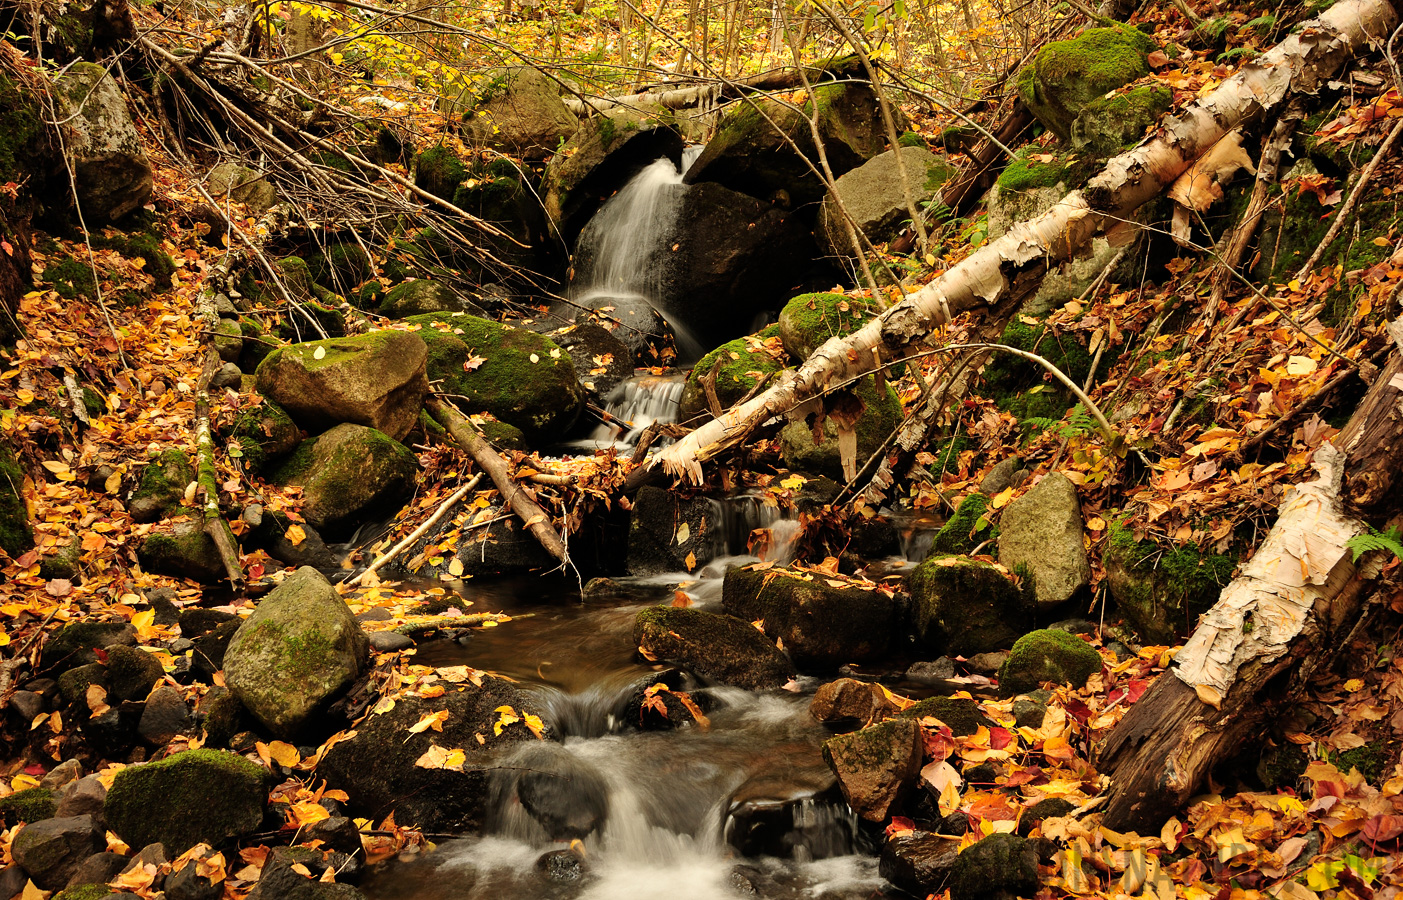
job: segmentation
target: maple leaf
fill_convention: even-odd
[[[418,734],[430,729],[442,733],[442,727],[450,714],[449,710],[445,709],[423,715],[414,725],[410,726],[408,730],[410,734]]]

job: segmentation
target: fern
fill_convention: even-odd
[[[1370,528],[1368,533],[1358,535],[1346,542],[1346,547],[1353,552],[1353,559],[1356,563],[1362,555],[1369,552],[1380,550],[1388,551],[1397,557],[1403,559],[1403,530],[1396,526],[1383,533]]]
[[[1079,403],[1066,418],[1061,420],[1044,417],[1029,417],[1022,420],[1020,424],[1023,428],[1031,433],[1039,431],[1050,431],[1058,438],[1069,439],[1086,435],[1097,429],[1097,422]]]

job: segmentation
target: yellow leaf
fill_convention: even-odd
[[[1009,503],[1013,496],[1015,488],[1011,486],[998,493],[991,501],[991,506],[995,509],[1000,509]]]
[[[154,621],[155,613],[154,609],[136,612],[132,617],[132,625],[138,629],[152,625]]]
[[[318,802],[308,800],[292,805],[288,811],[289,821],[296,827],[305,827],[329,818],[330,812]]]
[[[1347,692],[1352,693],[1360,691],[1364,686],[1362,679],[1355,678],[1347,680],[1342,687]]]
[[[447,568],[448,573],[454,577],[459,577],[463,574],[464,568],[462,560],[455,556],[450,561]]]
[[[493,728],[494,735],[500,736],[504,728],[522,720],[517,714],[513,707],[505,705],[497,708],[495,711],[499,713],[499,717],[498,721],[494,723]]]
[[[449,716],[449,711],[445,709],[437,712],[425,714],[417,723],[408,729],[411,734],[420,733],[432,728],[435,732],[441,732],[443,724]]]
[[[324,346],[317,346],[313,353],[313,358],[317,360],[323,359],[326,355],[326,350]]]
[[[301,756],[296,747],[285,742],[275,740],[268,745],[270,757],[286,768],[294,768],[301,760]]]
[[[37,779],[27,774],[18,774],[10,782],[13,791],[19,791],[28,789],[38,787],[39,783]]]
[[[303,542],[306,538],[306,532],[300,525],[294,524],[285,531],[285,536],[289,542],[296,546]]]
[[[1296,376],[1302,376],[1311,374],[1316,370],[1317,366],[1314,360],[1304,356],[1291,356],[1288,360],[1286,370],[1289,375]]]
[[[678,528],[675,537],[676,542],[679,546],[684,544],[690,539],[690,530],[688,522],[683,522]]]

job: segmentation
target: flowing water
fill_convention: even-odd
[[[605,399],[606,420],[600,423],[587,438],[571,443],[571,448],[581,450],[603,449],[608,447],[631,448],[649,425],[656,423],[668,424],[678,421],[679,403],[685,384],[685,376],[680,373],[663,375],[641,374],[623,381]],[[666,442],[660,442],[654,446],[664,446]]]

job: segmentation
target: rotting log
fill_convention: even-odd
[[[1356,566],[1348,541],[1366,530],[1366,520],[1380,522],[1403,512],[1403,499],[1395,489],[1403,451],[1403,322],[1401,318],[1388,328],[1395,346],[1388,363],[1340,434],[1315,452],[1316,480],[1296,486],[1280,508],[1278,520],[1236,579],[1228,585],[1175,659],[1172,669],[1157,679],[1106,738],[1097,755],[1097,766],[1112,782],[1102,824],[1117,831],[1154,831],[1198,792],[1213,767],[1229,756],[1278,710],[1300,696],[1306,685],[1362,632],[1390,589],[1375,581],[1382,564],[1366,554]]]
[[[1137,146],[1115,158],[1081,191],[1074,191],[1040,217],[1013,225],[1009,231],[846,337],[829,339],[797,369],[785,373],[763,394],[735,406],[656,455],[630,474],[626,487],[633,490],[662,473],[700,483],[703,464],[743,442],[756,427],[821,394],[828,385],[861,376],[900,356],[958,313],[978,311],[993,317],[1010,314],[1020,300],[1035,291],[1049,267],[1068,261],[1088,245],[1092,237],[1126,221],[1141,205],[1160,194],[1201,155],[1234,129],[1265,116],[1295,92],[1313,93],[1370,40],[1385,40],[1400,18],[1389,0],[1342,0],[1259,58],[1245,64],[1212,92],[1164,121]]]
[[[426,409],[472,457],[477,464],[493,481],[508,507],[524,522],[527,529],[540,542],[541,546],[564,566],[570,563],[568,552],[563,541],[552,525],[550,517],[536,501],[534,493],[531,489],[514,481],[505,461],[458,410],[437,397],[429,397],[424,404]]]

